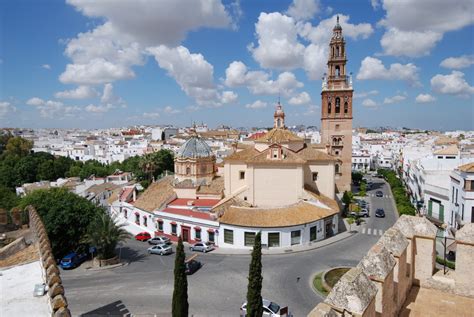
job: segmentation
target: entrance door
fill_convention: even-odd
[[[325,224],[325,228],[326,238],[331,237],[333,235],[332,226],[332,222],[326,222]]]
[[[182,237],[184,242],[188,242],[189,240],[189,228],[182,228]]]

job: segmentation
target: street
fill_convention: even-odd
[[[119,268],[97,271],[86,270],[82,267],[69,271],[62,271],[61,275],[71,311],[74,316],[83,315],[89,316],[98,315],[150,315],[167,316],[171,315],[171,307],[173,284],[174,255],[164,256],[146,254],[149,244],[129,239],[121,250],[121,257],[131,263]],[[263,297],[277,303],[283,307],[288,305],[294,316],[306,316],[323,298],[314,293],[311,287],[311,277],[316,273],[335,266],[355,266],[385,230],[392,226],[396,219],[391,196],[387,186],[382,180],[374,178],[374,187],[367,193],[370,204],[370,216],[362,226],[353,226],[359,233],[338,242],[305,252],[263,256]],[[203,267],[194,274],[188,277],[188,295],[191,316],[235,316],[239,314],[239,308],[245,300],[247,289],[247,278],[250,255],[231,255],[215,254],[199,254],[197,259],[203,263]],[[374,218],[375,208],[385,208],[386,218]],[[383,191],[384,198],[372,197],[377,189]],[[186,248],[187,257],[193,253]]]

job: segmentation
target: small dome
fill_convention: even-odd
[[[180,148],[177,153],[177,157],[184,158],[197,158],[212,157],[213,153],[210,147],[207,143],[197,136],[193,136],[183,144]]]

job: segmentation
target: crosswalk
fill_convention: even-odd
[[[377,197],[376,194],[370,193],[368,193],[367,196],[370,197]],[[383,196],[383,198],[390,198],[393,196],[384,194]],[[378,198],[382,198],[382,197],[378,197]]]
[[[359,231],[363,234],[378,236],[382,236],[384,232],[385,231],[381,229],[371,228],[362,227],[361,231]]]

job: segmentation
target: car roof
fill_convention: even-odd
[[[70,252],[70,253],[63,257],[63,259],[68,259],[74,257],[76,254],[76,252]]]

